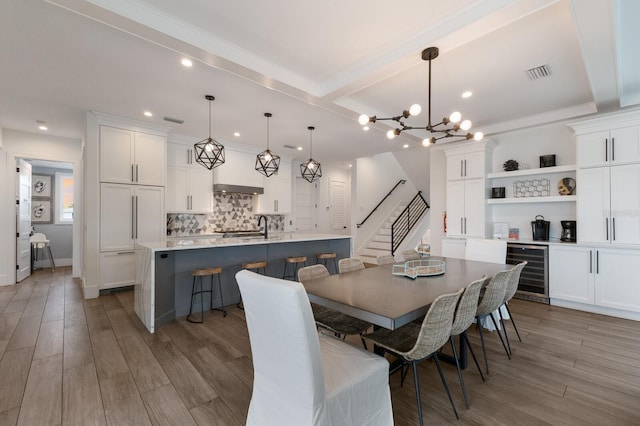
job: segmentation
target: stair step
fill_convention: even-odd
[[[385,235],[377,234],[373,237],[372,242],[383,242],[389,244],[391,243],[391,235]]]
[[[390,242],[383,242],[371,241],[368,245],[367,249],[368,248],[380,250],[385,250],[389,251],[390,249]]]
[[[377,265],[377,260],[375,257],[371,256],[364,255],[360,254],[358,257],[365,263]]]
[[[376,235],[381,235],[390,236],[391,234],[391,228],[384,228],[384,227],[379,229]]]

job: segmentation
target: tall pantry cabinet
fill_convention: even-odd
[[[165,193],[167,162],[166,146],[168,127],[160,127],[90,111],[87,116],[87,134],[85,155],[86,173],[86,233],[83,283],[85,298],[97,297],[100,290],[136,284],[135,250],[137,242],[163,241],[166,237]]]

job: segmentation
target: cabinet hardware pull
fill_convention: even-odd
[[[464,175],[466,178],[467,174],[467,161],[465,158],[464,163]]]
[[[463,174],[463,160],[460,160],[460,177],[461,177],[465,176]]]
[[[138,182],[139,178],[138,171],[138,165],[137,163],[135,167],[136,171],[136,177],[135,181]]]
[[[131,211],[132,215],[131,230],[131,238],[134,239],[134,227],[135,219],[134,200],[134,196],[132,196],[131,199]]]
[[[608,160],[608,139],[605,139],[605,162],[609,161]]]
[[[596,250],[596,274],[599,274],[599,250]]]
[[[590,250],[589,255],[590,264],[589,271],[590,274],[593,273],[593,250]]]
[[[136,219],[135,224],[136,224],[135,229],[135,237],[137,240],[138,236],[138,196],[135,196],[135,208],[136,212],[135,215]]]
[[[615,241],[616,239],[616,232],[615,217],[613,217],[612,220],[612,240]],[[612,159],[613,161],[613,156]]]
[[[124,252],[117,252],[117,255],[134,254],[135,254],[135,251],[128,251]]]
[[[134,166],[135,165],[131,164],[131,181],[134,182]]]
[[[607,218],[605,218],[605,221],[606,237],[607,242],[609,239],[609,219]]]
[[[611,153],[612,153],[611,157],[611,161],[614,162],[615,160],[615,138],[612,137],[611,144]]]
[[[466,236],[467,232],[467,219],[465,216],[464,221],[464,233]]]
[[[461,216],[460,223],[461,227],[460,225],[461,234],[464,234],[463,227],[463,219]]]
[[[189,207],[189,195],[187,195],[186,198],[187,203],[186,203],[187,205],[186,207],[188,211]]]

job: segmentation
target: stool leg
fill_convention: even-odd
[[[337,274],[338,272],[338,268],[336,258],[335,256],[333,259],[334,270],[334,274]]]
[[[283,277],[281,278],[286,279],[287,274],[286,276],[287,266],[288,264],[285,260],[283,275]]]
[[[219,291],[221,302],[221,308],[213,308],[213,304],[212,303],[211,310],[215,310],[220,311],[223,313],[223,317],[226,317],[227,313],[225,309],[223,308],[224,306],[222,291],[221,284],[220,275],[216,274]],[[212,287],[213,287],[213,275],[212,277]],[[213,288],[212,288],[212,292],[213,292]]]
[[[193,277],[192,290],[192,294],[191,298],[190,311],[188,315],[187,316],[187,321],[194,323],[202,323],[203,321],[203,316],[202,305],[201,308],[201,321],[193,320],[191,319],[193,304],[193,297],[197,294],[195,290],[196,286],[196,276]],[[200,279],[200,288],[202,291],[202,279]],[[201,298],[201,302],[202,300],[202,292],[200,292]]]

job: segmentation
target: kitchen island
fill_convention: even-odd
[[[207,238],[189,238],[138,244],[136,248],[136,283],[134,291],[136,313],[151,334],[156,328],[178,317],[188,315],[191,302],[192,280],[191,271],[200,268],[222,267],[221,281],[224,305],[231,305],[239,302],[240,295],[235,276],[244,262],[268,261],[267,276],[282,277],[284,266],[284,258],[290,256],[307,256],[307,266],[316,263],[316,253],[327,252],[335,252],[337,259],[350,257],[352,252],[352,237],[347,235],[308,233],[279,233],[267,237]],[[218,291],[214,289],[213,304],[216,308],[221,305]],[[210,308],[208,298],[204,297],[204,310]],[[194,310],[200,310],[200,305],[194,303]],[[208,277],[204,277],[207,286]]]

